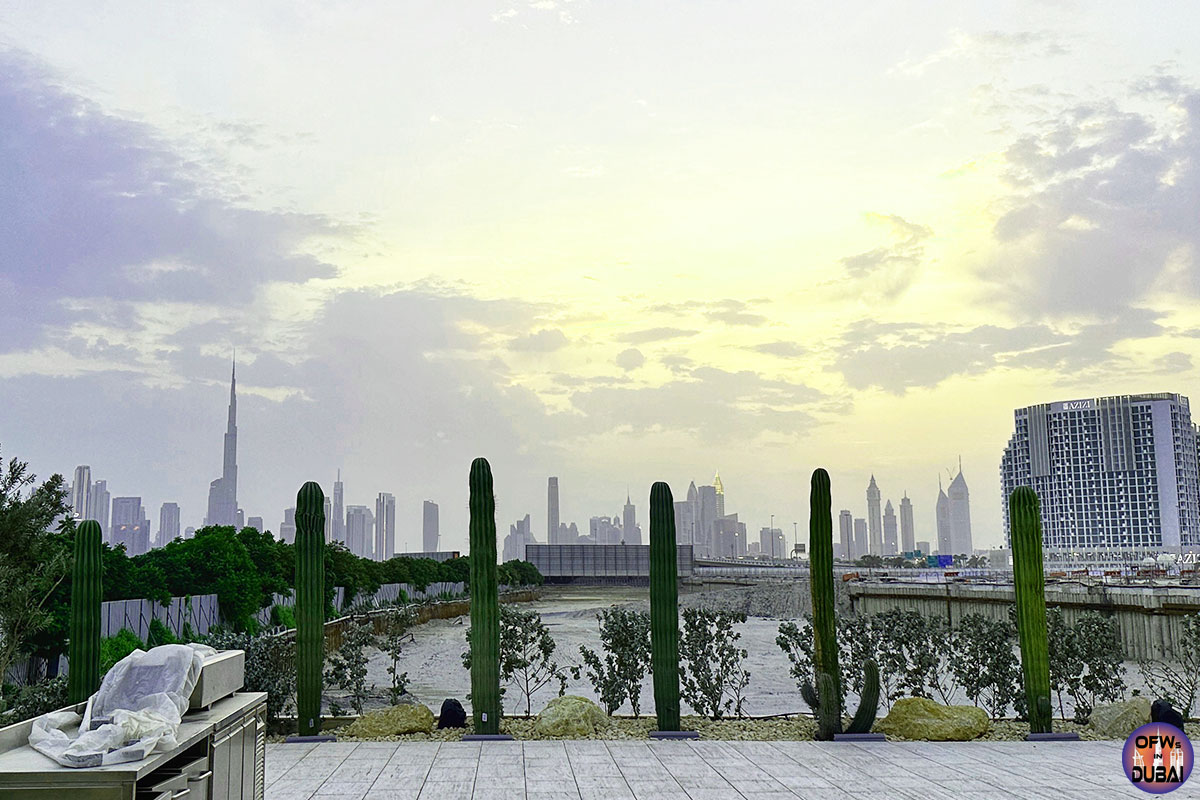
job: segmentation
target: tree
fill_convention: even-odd
[[[684,624],[680,641],[680,696],[700,715],[720,719],[730,711],[740,717],[743,713],[744,691],[749,682],[750,672],[744,668],[744,660],[748,655],[747,650],[735,646],[741,634],[733,632],[733,625],[746,622],[746,614],[703,608],[688,608],[683,611]]]
[[[398,704],[401,696],[407,692],[408,678],[407,673],[400,673],[398,668],[404,641],[413,641],[413,635],[409,632],[416,618],[412,610],[407,608],[390,608],[384,614],[384,632],[378,643],[387,656],[390,663],[387,669],[392,681],[389,692],[392,705]]]
[[[502,681],[516,687],[526,700],[526,715],[531,714],[531,696],[542,688],[554,682],[559,684],[559,697],[566,693],[567,675],[553,657],[557,645],[538,613],[534,611],[524,612],[510,604],[500,604],[500,677]],[[472,656],[469,648],[471,629],[466,630],[468,650],[462,653],[462,664],[467,670],[471,670]],[[502,687],[501,696],[506,693]]]
[[[35,485],[36,476],[29,472],[27,464],[12,457],[6,468],[0,460],[0,677],[22,654],[30,652],[30,639],[52,622],[51,600],[68,575],[71,565],[71,543],[75,528],[62,476],[56,474],[40,485]]]
[[[636,718],[640,716],[640,701],[641,683],[651,667],[650,617],[646,612],[612,606],[597,615],[603,657],[581,644],[580,650],[584,665],[572,667],[573,678],[578,679],[583,668],[610,716],[628,699]]]
[[[363,704],[368,692],[366,681],[368,659],[366,649],[378,646],[378,641],[373,631],[373,623],[368,619],[349,619],[344,629],[341,646],[328,655],[325,673],[325,681],[348,692],[353,710],[360,716],[363,712]],[[331,704],[331,713],[335,716],[340,716],[341,707]]]
[[[1140,660],[1138,666],[1147,688],[1159,698],[1165,699],[1186,718],[1191,717],[1200,688],[1200,612],[1184,616],[1182,635],[1177,639],[1176,647],[1161,660]]]
[[[978,614],[963,616],[952,638],[951,669],[967,696],[975,705],[985,708],[993,718],[999,718],[1011,704],[1024,694],[1021,690],[1020,666],[1013,650],[1014,628],[1010,623],[993,620]]]

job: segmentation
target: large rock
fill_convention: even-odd
[[[1147,697],[1137,696],[1126,701],[1107,705],[1099,705],[1092,710],[1087,729],[1104,738],[1113,739],[1125,739],[1133,730],[1151,721],[1151,703]]]
[[[439,729],[454,728],[464,728],[466,724],[466,717],[464,708],[458,699],[450,698],[445,700],[442,704],[437,726]]]
[[[975,739],[987,732],[990,726],[989,717],[983,709],[973,706],[946,706],[925,698],[903,698],[896,702],[887,716],[875,723],[874,731],[914,740],[943,741],[965,741]]]
[[[432,712],[423,704],[412,705],[404,704],[366,713],[353,723],[345,728],[345,735],[364,738],[401,735],[410,733],[431,732],[434,728],[434,718]]]
[[[535,722],[535,731],[542,736],[557,737],[583,738],[593,734],[606,723],[606,715],[598,705],[590,700],[579,696],[563,696],[551,700],[538,716]]]

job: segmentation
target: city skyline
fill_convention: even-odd
[[[531,514],[532,535],[545,540],[546,476],[561,480],[561,520],[580,524],[617,510],[625,490],[641,509],[655,480],[669,482],[677,502],[719,468],[731,508],[749,531],[807,521],[808,479],[816,466],[830,471],[834,506],[864,518],[862,489],[872,474],[894,507],[903,489],[912,499],[915,541],[936,541],[936,483],[959,452],[970,489],[972,542],[981,549],[1004,541],[999,466],[1017,409],[1062,398],[1169,392],[1195,396],[1200,382],[1200,233],[1193,214],[1200,187],[1200,56],[1193,43],[1200,7],[1118,1],[1088,14],[1077,4],[1016,0],[1002,17],[980,4],[953,4],[931,15],[926,4],[677,4],[663,14],[621,3],[434,4],[417,16],[405,7],[214,3],[201,8],[112,6],[105,14],[64,13],[63,3],[13,4],[0,19],[0,164],[37,166],[10,173],[0,204],[0,406],[6,410],[0,445],[42,477],[87,465],[113,496],[139,497],[152,517],[165,501],[179,504],[184,530],[204,520],[228,401],[231,355],[237,351],[236,506],[276,527],[304,481],[316,479],[332,499],[337,468],[347,481],[338,512],[395,494],[398,550],[412,548],[425,498],[440,503],[441,549],[466,549],[468,466],[487,456],[496,479],[498,526]],[[726,498],[705,493],[697,504],[708,515]]]

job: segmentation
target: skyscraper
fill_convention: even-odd
[[[265,525],[263,517],[259,516],[251,516],[247,521],[247,526],[254,529],[260,533],[260,534],[265,532]]]
[[[883,555],[883,550],[881,509],[881,493],[872,474],[867,490],[869,549],[870,554]]]
[[[698,491],[694,481],[690,481],[686,502],[689,504],[688,519],[688,537],[687,542],[695,545],[700,534],[699,527],[700,513],[699,508],[700,504]]]
[[[913,510],[911,501],[905,493],[900,503],[900,526],[902,549],[906,552],[910,552],[916,549]]]
[[[222,476],[211,482],[208,503],[208,511],[205,521],[206,525],[238,526],[237,471],[236,454],[237,450],[236,401],[236,366],[234,365],[231,375],[230,397],[228,410],[227,427],[223,443],[223,461]]]
[[[513,560],[525,560],[525,545],[536,542],[531,533],[530,515],[526,514],[525,518],[510,526],[510,531],[504,540],[502,550],[502,562]]]
[[[679,545],[693,544],[695,523],[694,510],[694,504],[691,500],[674,501],[674,514],[676,530],[676,540]],[[696,489],[693,482],[692,491]]]
[[[889,555],[894,555],[898,552],[897,529],[897,519],[890,498],[886,503],[883,516],[884,554]]]
[[[70,502],[75,518],[81,520],[94,519],[93,513],[92,490],[90,466],[86,465],[79,465],[75,469],[70,498]]]
[[[627,501],[623,509],[622,524],[622,540],[627,544],[641,544],[640,532],[637,525],[636,518],[636,510],[627,491]]]
[[[549,544],[556,544],[560,543],[559,533],[560,517],[559,494],[558,477],[548,477],[547,539]]]
[[[853,520],[854,530],[854,542],[856,559],[861,558],[869,552],[868,531],[868,526],[866,518],[856,518]]]
[[[97,480],[92,488],[92,504],[94,519],[99,522],[105,541],[110,541],[110,523],[111,498],[106,481]]]
[[[369,558],[373,556],[373,548],[372,544],[374,524],[374,518],[370,509],[363,505],[348,505],[346,509],[346,544],[351,553],[361,557]]]
[[[439,506],[434,502],[427,500],[423,502],[422,536],[423,552],[434,552],[439,550]]]
[[[939,493],[936,503],[937,552],[941,555],[954,555],[951,531],[950,501],[943,489],[939,474]]]
[[[295,515],[296,511],[296,507],[291,507],[284,510],[284,517],[280,527],[280,541],[291,544],[295,542],[296,532]]]
[[[112,541],[113,547],[124,543],[127,555],[132,556],[139,555],[148,551],[150,542],[150,526],[140,497],[118,497],[113,499],[112,514]]]
[[[374,554],[375,560],[382,561],[390,559],[395,553],[395,497],[390,493],[382,492],[377,495],[375,515],[375,541]]]
[[[333,525],[332,502],[332,498],[326,494],[323,501],[324,523],[324,538],[327,543],[333,541],[332,536]]]
[[[725,501],[723,484],[720,478],[718,469],[715,475],[713,485],[715,493],[716,503],[716,517],[720,518],[725,516]]]
[[[853,559],[859,557],[854,546],[853,535],[853,523],[851,511],[843,509],[839,513],[839,523],[840,541],[844,558]]]
[[[962,471],[960,456],[958,474],[951,483],[948,490],[950,521],[951,541],[954,554],[964,554],[971,557],[973,550],[973,542],[969,504],[969,492]]]
[[[727,555],[727,551],[723,553],[715,552],[718,545],[716,541],[715,527],[719,516],[718,509],[723,510],[723,494],[718,495],[714,485],[706,485],[698,488],[698,501],[699,519],[696,528],[696,542],[697,554],[709,556],[716,555]]]
[[[333,541],[347,543],[347,518],[344,506],[344,487],[340,475],[340,467],[337,472],[337,478],[334,485],[332,508],[332,535]]]
[[[760,547],[760,553],[765,556],[772,558],[785,558],[785,551],[782,530],[778,528],[762,527],[760,531],[759,543]]]
[[[164,502],[160,508],[160,521],[157,542],[157,546],[163,546],[180,536],[180,510],[178,504],[173,502]]]
[[[1198,429],[1193,425],[1188,397],[1169,392],[1092,398],[1035,405],[1014,410],[1015,429],[1001,460],[1005,536],[1010,541],[1008,501],[1017,486],[1031,486],[1039,496],[1046,558],[1057,552],[1094,552],[1100,550],[1122,550],[1138,557],[1200,546],[1200,467],[1197,442]]]

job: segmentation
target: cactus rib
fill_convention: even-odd
[[[1017,628],[1031,733],[1048,733],[1052,731],[1050,698],[1050,685],[1040,509],[1039,497],[1031,487],[1023,486],[1015,489],[1010,498],[1010,522]]]
[[[303,485],[297,494],[295,553],[296,560],[295,593],[298,733],[303,736],[314,736],[321,732],[321,702],[323,686],[325,601],[324,530],[324,494],[318,483],[310,481]]]
[[[500,637],[496,547],[495,505],[492,474],[488,460],[477,457],[472,463],[469,478],[470,538],[471,700],[475,734],[499,735],[500,707],[499,642]]]
[[[86,700],[98,690],[100,682],[100,643],[102,588],[102,533],[99,523],[89,519],[79,526],[75,535],[72,575],[68,651],[68,701],[73,704]]]
[[[658,731],[680,731],[677,554],[673,496],[668,484],[660,481],[653,484],[650,495],[650,593],[652,672]]]

